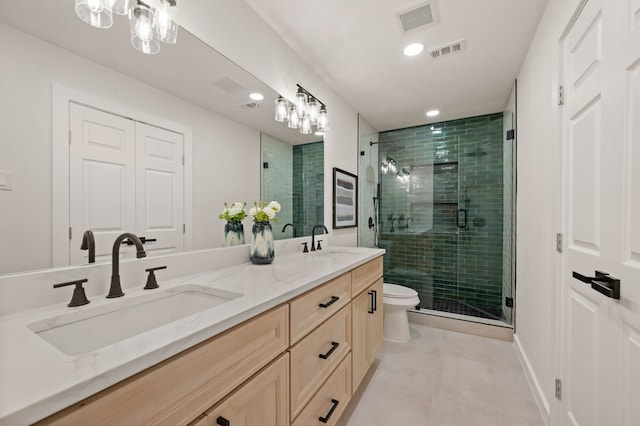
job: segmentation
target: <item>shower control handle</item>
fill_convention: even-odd
[[[461,208],[456,211],[456,226],[461,229],[463,229],[467,227],[467,210]]]

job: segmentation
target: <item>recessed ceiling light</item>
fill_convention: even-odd
[[[424,49],[424,45],[421,43],[413,43],[407,46],[406,46],[404,50],[404,54],[407,56],[415,56],[421,53]]]
[[[439,110],[431,110],[426,113],[427,118],[428,117],[434,117],[440,114]]]
[[[313,134],[315,134],[315,136],[323,136],[324,134],[325,133],[321,131],[317,131]]]
[[[264,99],[264,97],[262,94],[255,92],[257,93],[252,93],[248,96],[253,100],[260,101]]]

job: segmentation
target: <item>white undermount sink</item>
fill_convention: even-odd
[[[94,351],[161,326],[181,319],[240,297],[243,294],[192,284],[187,284],[164,290],[160,290],[133,298],[120,300],[93,308],[88,306],[78,311],[63,314],[32,323],[28,327],[40,337],[67,355],[78,355]]]

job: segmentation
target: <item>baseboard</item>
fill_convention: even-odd
[[[537,405],[545,423],[548,426],[550,425],[550,405],[542,390],[540,384],[522,347],[521,343],[517,334],[514,334],[513,339],[518,357],[523,368],[527,380],[534,396]]]

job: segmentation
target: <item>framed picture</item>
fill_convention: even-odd
[[[356,227],[358,214],[357,205],[357,176],[337,168],[333,168],[333,229]]]

